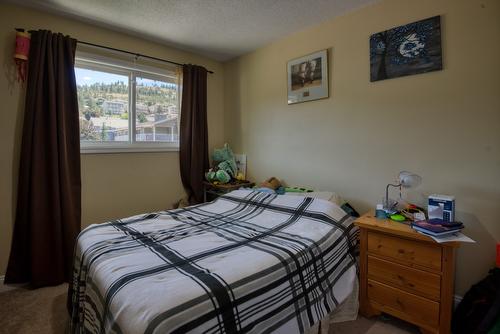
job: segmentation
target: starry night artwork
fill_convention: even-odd
[[[441,31],[440,26],[440,15],[430,18],[405,25],[371,35],[370,40],[370,82],[398,77],[434,71],[442,69]]]

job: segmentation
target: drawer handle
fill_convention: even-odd
[[[415,286],[414,284],[410,282],[406,282],[406,279],[402,276],[398,274],[397,277],[401,282],[402,283],[403,283],[412,288],[416,287]]]
[[[407,251],[404,249],[398,249],[398,253],[401,254],[408,254],[413,255],[414,253],[414,251]]]
[[[405,308],[403,303],[398,299],[400,298],[396,298],[396,303],[400,306],[403,311],[404,309]]]

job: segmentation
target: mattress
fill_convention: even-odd
[[[336,309],[352,293],[356,275],[355,249],[358,229],[353,225],[353,219],[335,204],[321,199],[271,194],[238,189],[212,202],[180,209],[145,214],[89,226],[79,234],[75,251],[73,280],[69,289],[70,328],[73,333],[303,333]]]

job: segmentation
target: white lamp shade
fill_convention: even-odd
[[[401,171],[398,178],[400,183],[402,187],[407,188],[411,188],[416,187],[421,184],[422,180],[422,179],[419,175],[406,171]]]

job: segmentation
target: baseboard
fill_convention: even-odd
[[[463,296],[458,295],[454,295],[454,309],[456,309],[459,303],[462,301],[463,297]]]
[[[13,284],[5,285],[4,280],[5,280],[5,276],[3,275],[1,276],[0,277],[0,293],[17,289],[21,288],[26,286],[26,284]]]

